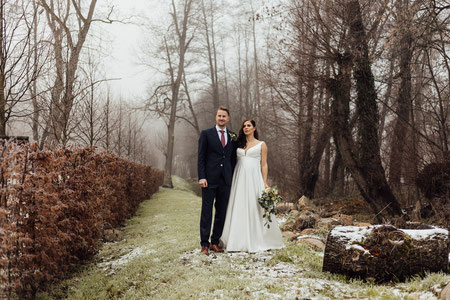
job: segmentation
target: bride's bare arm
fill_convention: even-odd
[[[265,143],[262,143],[261,148],[261,170],[264,183],[265,187],[268,187],[267,180],[268,174],[268,170],[267,157],[268,149]]]

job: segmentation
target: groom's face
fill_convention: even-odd
[[[218,110],[216,114],[216,122],[219,127],[225,127],[228,122],[229,122],[230,118],[227,112],[222,110]]]

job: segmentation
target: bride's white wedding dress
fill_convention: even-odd
[[[281,233],[278,222],[275,216],[272,216],[272,221],[269,228],[263,225],[268,221],[262,217],[264,213],[264,209],[259,205],[258,200],[264,190],[264,183],[261,171],[261,149],[262,141],[245,151],[242,147],[237,149],[237,163],[234,170],[232,183],[224,227],[221,239],[227,251],[240,251],[255,252],[264,251],[270,249],[278,249],[284,247]]]

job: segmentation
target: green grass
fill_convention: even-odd
[[[39,294],[36,299],[192,299],[271,299],[277,297],[287,299],[318,297],[322,299],[362,298],[375,299],[416,299],[418,293],[430,292],[436,285],[443,287],[450,279],[450,275],[435,273],[429,274],[423,278],[415,278],[406,283],[391,285],[376,285],[338,275],[321,272],[323,255],[304,244],[286,241],[286,248],[260,254],[223,254],[204,256],[199,253],[199,223],[201,200],[192,189],[192,184],[174,176],[174,189],[161,189],[149,200],[142,203],[135,216],[129,220],[124,228],[124,239],[119,242],[105,244],[97,256],[70,278]],[[123,259],[131,253],[138,253],[132,259]]]
[[[318,256],[319,252],[315,251],[310,247],[302,243],[298,244],[294,242],[289,243],[285,243],[286,247],[277,251],[275,255],[267,262],[267,265],[272,266],[276,265],[277,263],[284,262],[292,263],[300,268],[306,268],[313,271],[317,272],[321,272],[322,264],[322,259],[319,255]]]
[[[93,263],[117,259],[137,248],[150,252],[139,256],[120,267],[106,270],[101,269],[98,264],[92,264],[90,268],[61,283],[49,291],[39,294],[38,299],[50,299],[64,297],[71,299],[140,299],[166,293],[169,285],[179,286],[201,274],[201,269],[187,276],[185,268],[179,258],[181,254],[199,247],[198,229],[201,200],[192,191],[185,189],[190,185],[175,176],[174,181],[175,189],[161,189],[148,201],[142,203],[134,218],[129,220],[124,230],[125,239],[116,243],[105,244],[95,259]]]

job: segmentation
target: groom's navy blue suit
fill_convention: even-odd
[[[207,188],[202,188],[202,207],[200,225],[201,246],[210,246],[209,238],[211,231],[212,215],[214,199],[216,199],[214,206],[216,211],[215,214],[213,232],[211,236],[211,244],[218,244],[222,234],[230,190],[234,168],[236,161],[236,151],[235,142],[231,138],[227,130],[227,143],[225,147],[222,146],[216,127],[201,131],[198,145],[198,175],[199,179],[206,179],[208,184]]]

